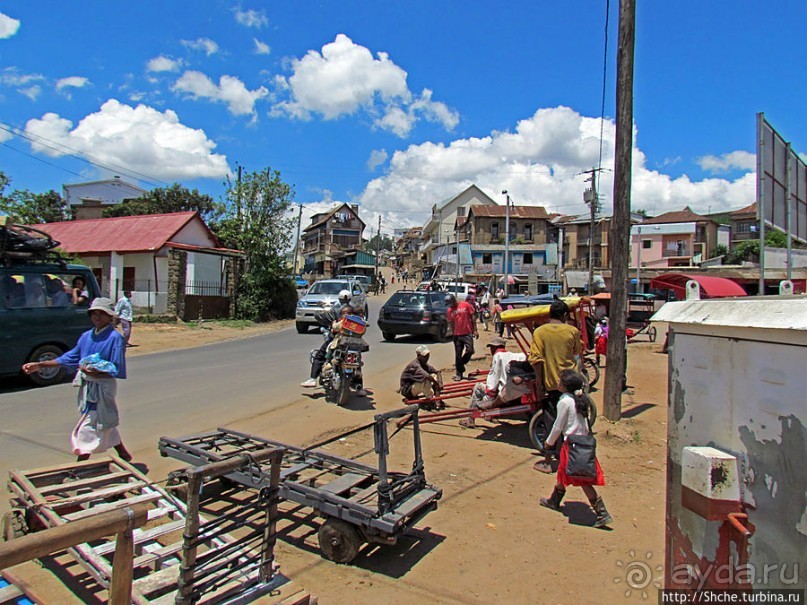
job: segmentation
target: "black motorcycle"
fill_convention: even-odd
[[[340,405],[344,405],[350,400],[351,390],[363,389],[362,365],[363,367],[362,353],[368,351],[369,347],[362,337],[366,329],[366,322],[358,316],[349,315],[341,319],[342,326],[338,333],[331,338],[331,327],[334,317],[317,318],[317,322],[329,324],[322,328],[326,341],[330,340],[326,350],[325,363],[319,378],[320,383],[325,390],[326,401]],[[317,350],[312,350],[312,359]]]

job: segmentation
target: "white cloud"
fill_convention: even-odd
[[[30,100],[35,101],[40,94],[42,90],[41,86],[37,85],[33,85],[28,87],[18,89],[19,93],[29,98]]]
[[[16,34],[20,26],[20,21],[4,14],[0,12],[0,39],[6,39]]]
[[[199,38],[196,40],[181,40],[181,43],[188,48],[193,50],[205,52],[208,57],[219,51],[219,47],[216,42],[208,38]]]
[[[148,72],[177,72],[181,66],[181,60],[176,60],[160,54],[159,56],[155,57],[148,61],[146,68]]]
[[[373,150],[370,155],[367,162],[367,168],[371,171],[375,170],[379,166],[383,164],[388,158],[388,154],[386,150],[380,149],[382,150]]]
[[[268,94],[268,90],[262,86],[252,91],[248,90],[242,81],[233,76],[222,75],[217,86],[207,75],[197,71],[186,71],[173,86],[172,90],[190,94],[194,98],[202,98],[225,103],[232,114],[237,115],[254,114],[254,105],[257,100],[264,97]]]
[[[25,130],[28,135],[45,138],[51,145],[68,147],[71,152],[89,156],[108,164],[125,167],[156,179],[175,180],[202,178],[221,178],[229,172],[226,156],[213,153],[215,145],[201,129],[193,129],[181,124],[176,113],[170,110],[162,112],[145,105],[130,106],[110,98],[98,111],[83,118],[74,129],[72,122],[54,113],[46,113],[39,119],[28,120]],[[60,157],[66,153],[38,143],[32,143],[32,150],[53,157]]]
[[[703,170],[714,173],[726,172],[737,169],[744,170],[756,170],[756,155],[752,153],[744,151],[735,151],[718,156],[709,155],[698,158],[697,163]]]
[[[244,11],[238,9],[234,9],[235,17],[237,23],[250,28],[260,28],[265,26],[269,23],[267,17],[264,11],[258,11],[251,9]]]
[[[57,92],[62,92],[67,94],[66,88],[82,88],[90,84],[89,78],[78,76],[71,76],[69,77],[61,78],[56,83],[55,87]]]
[[[4,142],[11,139],[13,137],[12,133],[6,130],[2,129],[0,129],[0,143]]]
[[[392,61],[387,53],[379,52],[375,58],[368,48],[356,44],[344,34],[338,34],[333,42],[323,46],[320,52],[311,49],[303,58],[291,60],[292,73],[288,78],[280,76],[276,79],[277,89],[289,93],[289,100],[278,103],[273,111],[273,115],[286,114],[299,119],[310,119],[313,114],[320,114],[327,120],[364,111],[372,118],[375,126],[403,137],[408,135],[415,123],[421,118],[440,123],[449,131],[458,123],[459,115],[442,103],[432,101],[432,92],[426,88],[417,97],[408,89],[406,72]]]
[[[254,46],[254,53],[260,55],[267,55],[271,53],[271,49],[270,49],[269,45],[261,41],[256,38],[253,38]]]
[[[38,82],[43,82],[46,78],[41,74],[21,74],[18,68],[14,67],[3,68],[3,70],[0,74],[0,84],[14,87],[18,87]]]
[[[385,175],[370,181],[357,200],[366,212],[383,212],[396,209],[384,222],[398,226],[421,223],[432,205],[455,196],[472,184],[476,184],[494,200],[501,202],[501,191],[506,188],[516,204],[541,205],[552,211],[568,214],[581,214],[587,211],[581,196],[587,185],[581,172],[597,165],[599,150],[600,119],[582,116],[566,106],[538,110],[532,117],[519,121],[513,131],[493,132],[486,136],[458,139],[446,144],[430,142],[412,146],[393,154]],[[632,206],[657,214],[689,205],[697,211],[737,208],[752,203],[755,193],[755,178],[752,172],[736,180],[710,179],[694,182],[686,176],[675,178],[647,168],[644,153],[634,148]],[[603,167],[612,170],[603,172],[599,184],[605,213],[611,214],[613,175],[614,123],[609,120],[604,124]]]

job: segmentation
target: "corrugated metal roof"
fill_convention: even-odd
[[[544,207],[543,206],[521,206],[512,206],[510,209],[510,218],[550,219]],[[502,206],[489,206],[475,205],[470,208],[470,212],[479,217],[483,216],[488,217],[505,217],[506,213],[506,207]]]
[[[195,211],[165,214],[119,217],[85,220],[69,221],[36,225],[36,228],[46,232],[54,239],[60,242],[59,248],[68,254],[82,254],[119,252],[143,252],[160,250],[179,231],[195,218],[200,221],[207,231],[206,225]],[[208,231],[214,247],[218,245],[213,234]]]
[[[692,222],[713,221],[710,218],[697,214],[687,205],[683,210],[668,212],[655,217],[644,220],[641,224],[654,224],[675,223]]]

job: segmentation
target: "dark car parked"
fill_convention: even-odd
[[[381,309],[379,314],[378,325],[385,340],[392,341],[400,334],[431,335],[438,341],[444,341],[451,335],[451,329],[446,319],[445,292],[435,292],[407,291],[395,292]]]

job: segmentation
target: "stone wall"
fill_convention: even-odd
[[[168,260],[168,283],[167,287],[168,303],[167,313],[179,317],[183,317],[185,310],[185,292],[187,261],[187,252],[182,250],[174,249],[170,249]]]

